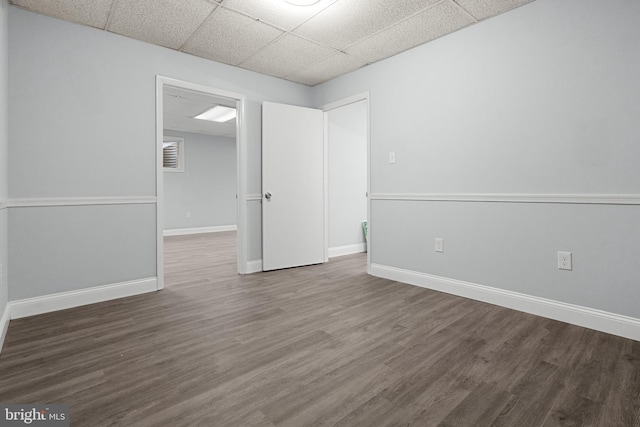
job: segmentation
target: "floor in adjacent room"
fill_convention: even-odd
[[[69,403],[72,426],[184,426],[299,426],[322,425],[365,426],[407,425],[494,426],[640,426],[640,342],[634,341],[451,295],[368,276],[364,253],[331,259],[328,264],[241,276],[236,273],[236,232],[228,232],[166,238],[166,287],[163,291],[12,321],[0,359],[0,403]]]

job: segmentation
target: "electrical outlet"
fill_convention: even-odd
[[[186,216],[187,218],[191,218],[191,211],[186,211]]]
[[[444,252],[444,239],[442,238],[435,238],[435,251],[438,252]]]
[[[558,269],[565,270],[572,270],[572,254],[571,252],[567,252],[559,251],[558,254]]]
[[[395,164],[396,162],[396,156],[395,152],[389,152],[389,158],[388,163],[391,164]]]

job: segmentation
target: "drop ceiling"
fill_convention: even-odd
[[[236,119],[221,123],[204,120],[194,119],[195,116],[217,105],[221,105],[235,108],[235,101],[217,97],[205,93],[169,86],[165,86],[163,92],[163,125],[164,129],[177,131],[229,137],[236,137]]]
[[[12,4],[28,10],[61,19],[94,27],[143,41],[272,76],[312,86],[443,36],[528,3],[533,0],[321,0],[313,6],[295,6],[281,0],[10,0]]]

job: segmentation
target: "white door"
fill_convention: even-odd
[[[325,261],[324,157],[323,134],[324,128],[322,111],[314,109],[268,102],[264,102],[262,113],[262,175],[263,271],[321,263]]]

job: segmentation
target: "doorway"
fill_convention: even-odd
[[[326,161],[325,202],[327,215],[326,226],[327,258],[363,252],[367,251],[367,270],[370,265],[370,255],[368,233],[371,227],[369,221],[370,204],[368,195],[370,191],[370,177],[369,104],[369,92],[364,92],[321,107],[325,115],[325,157]]]
[[[241,155],[244,151],[244,96],[234,93],[196,84],[158,76],[156,90],[156,120],[157,148],[156,152],[157,234],[157,267],[158,289],[164,288],[164,235],[194,235],[202,233],[234,231],[237,235],[236,255],[237,273],[246,273],[246,216],[243,190],[243,164]],[[218,106],[235,113],[236,117],[213,121],[195,117]],[[217,164],[203,164],[211,155],[217,156]],[[200,185],[205,181],[210,183],[210,189]],[[209,194],[203,195],[209,190],[217,195]]]

